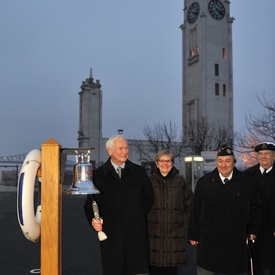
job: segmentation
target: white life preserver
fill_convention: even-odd
[[[40,236],[41,209],[40,201],[34,214],[34,190],[35,182],[38,170],[41,165],[41,153],[39,149],[34,149],[28,153],[23,163],[19,176],[18,180],[17,193],[17,215],[19,224],[24,235],[29,241],[37,242]],[[41,179],[38,180],[41,181]]]

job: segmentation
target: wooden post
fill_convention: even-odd
[[[42,158],[41,165],[42,180],[41,187],[41,275],[62,275],[62,186],[60,180],[60,145],[52,138],[41,145],[41,154]]]

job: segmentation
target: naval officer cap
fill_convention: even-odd
[[[225,144],[225,145],[220,146],[218,150],[217,156],[234,156],[234,155],[233,151],[231,147]]]
[[[275,144],[271,142],[263,142],[259,144],[255,147],[255,151],[258,152],[262,150],[268,150],[275,151]]]

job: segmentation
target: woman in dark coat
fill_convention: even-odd
[[[151,275],[172,275],[177,274],[177,267],[184,265],[187,261],[185,230],[185,224],[188,219],[186,216],[189,214],[191,208],[192,194],[191,188],[173,165],[173,155],[168,151],[160,151],[156,156],[155,161],[157,166],[154,172],[151,176],[151,180],[154,191],[155,200],[152,208],[148,215],[148,228],[150,255]]]

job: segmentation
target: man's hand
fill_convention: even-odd
[[[256,240],[257,236],[253,234],[250,234],[249,236],[249,240],[251,240],[253,242]]]
[[[197,241],[193,240],[189,240],[190,244],[193,246],[198,245],[200,243]]]
[[[103,223],[103,219],[100,219],[100,221],[96,220],[98,219],[93,218],[91,224],[95,231],[102,231],[103,225],[102,227]]]

